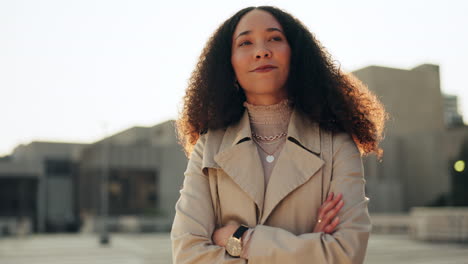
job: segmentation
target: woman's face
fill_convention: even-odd
[[[254,9],[242,17],[235,30],[232,39],[232,51],[231,62],[237,79],[240,85],[245,92],[248,102],[257,105],[265,105],[274,104],[286,98],[287,94],[285,84],[289,75],[291,49],[283,32],[283,29],[279,22],[269,13],[262,10]]]

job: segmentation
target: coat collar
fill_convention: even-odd
[[[287,133],[288,135],[288,139],[296,143],[309,151],[319,154],[320,152],[320,145],[319,126],[317,122],[312,122],[299,112],[298,108],[294,108],[290,120]],[[238,123],[228,127],[222,141],[219,153],[222,152],[229,148],[234,146],[247,139],[251,141],[251,127],[248,112],[249,111],[245,110],[242,117]]]
[[[262,225],[274,209],[281,201],[285,197],[291,192],[304,183],[322,167],[324,161],[318,157],[320,153],[320,131],[318,123],[310,121],[295,108],[292,113],[288,127],[288,137],[270,177],[267,187],[264,183],[264,173],[256,145],[251,138],[251,129],[248,113],[246,109],[241,119],[237,124],[229,126],[224,133],[217,153],[210,153],[209,157],[203,157],[210,159],[204,161],[203,168],[210,167],[221,168],[241,189],[249,195],[256,204],[261,214],[259,221]]]

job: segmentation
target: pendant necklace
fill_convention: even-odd
[[[279,144],[277,148],[271,153],[267,152],[254,137],[254,140],[257,144],[258,148],[259,146],[261,150],[267,154],[266,158],[265,158],[268,163],[272,163],[275,159],[276,158],[272,155],[283,145],[281,144]]]

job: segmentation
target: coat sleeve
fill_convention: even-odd
[[[205,137],[201,135],[190,157],[186,171],[182,189],[180,191],[180,197],[175,206],[176,212],[172,227],[171,233],[172,251],[173,263],[183,264],[196,263],[219,263],[242,264],[246,263],[245,259],[232,257],[226,253],[225,248],[214,244],[211,238],[215,228],[215,216],[210,193],[208,178],[202,171],[202,156]]]
[[[361,157],[356,145],[349,135],[344,133],[340,133],[334,136],[333,145],[333,153],[332,180],[329,191],[336,193],[343,193],[344,206],[338,214],[340,221],[334,234],[326,234],[322,232],[296,235],[281,228],[257,224],[250,240],[248,260],[252,263],[363,263],[365,257],[369,235],[371,230],[371,224],[367,206],[369,200],[365,195],[363,168]]]

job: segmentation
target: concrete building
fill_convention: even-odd
[[[120,222],[124,219],[133,219],[136,225],[135,229],[151,231],[162,230],[169,230],[175,212],[174,205],[178,198],[178,191],[183,181],[183,174],[187,164],[187,160],[181,148],[177,143],[173,121],[168,121],[152,127],[134,127],[111,136],[90,145],[82,152],[80,165],[79,188],[79,208],[82,221],[94,220],[102,214],[103,206],[102,188],[107,184],[108,198],[108,211],[110,228],[116,230],[121,229]],[[147,224],[143,223],[145,219],[150,219]],[[94,224],[93,229],[100,228]]]
[[[378,162],[375,157],[366,157],[364,161],[367,183],[367,193],[370,198],[369,211],[374,212],[406,212],[412,207],[434,205],[445,199],[452,191],[452,178],[450,172],[450,160],[458,154],[462,144],[463,139],[468,133],[467,126],[461,126],[455,130],[447,128],[444,116],[444,100],[440,87],[439,67],[437,65],[423,64],[409,70],[375,66],[366,67],[352,72],[374,92],[383,103],[390,114],[385,133],[385,138],[382,144],[384,155],[382,162]]]
[[[444,119],[446,127],[455,127],[462,126],[464,125],[463,118],[459,111],[458,100],[458,96],[454,95],[443,94],[444,102]]]
[[[48,231],[50,232],[72,230],[78,230],[75,183],[77,174],[76,166],[80,152],[86,144],[79,144],[52,142],[33,142],[27,145],[19,145],[9,157],[0,161],[0,222],[6,223],[6,233],[14,231],[21,224],[29,225],[31,230],[42,232]]]
[[[108,201],[108,219],[116,230],[123,229],[121,223],[129,220],[135,222],[138,230],[169,230],[175,212],[174,205],[178,198],[187,162],[181,146],[177,144],[173,121],[168,121],[151,127],[134,127],[110,136],[92,144],[83,144],[44,142],[35,142],[17,147],[10,156],[0,159],[0,233],[16,233],[20,225],[24,222],[29,226],[30,231],[51,232],[77,231],[91,221],[92,229],[97,230],[96,220],[102,213],[102,200],[107,197]],[[142,226],[143,219],[148,219],[146,228]]]

